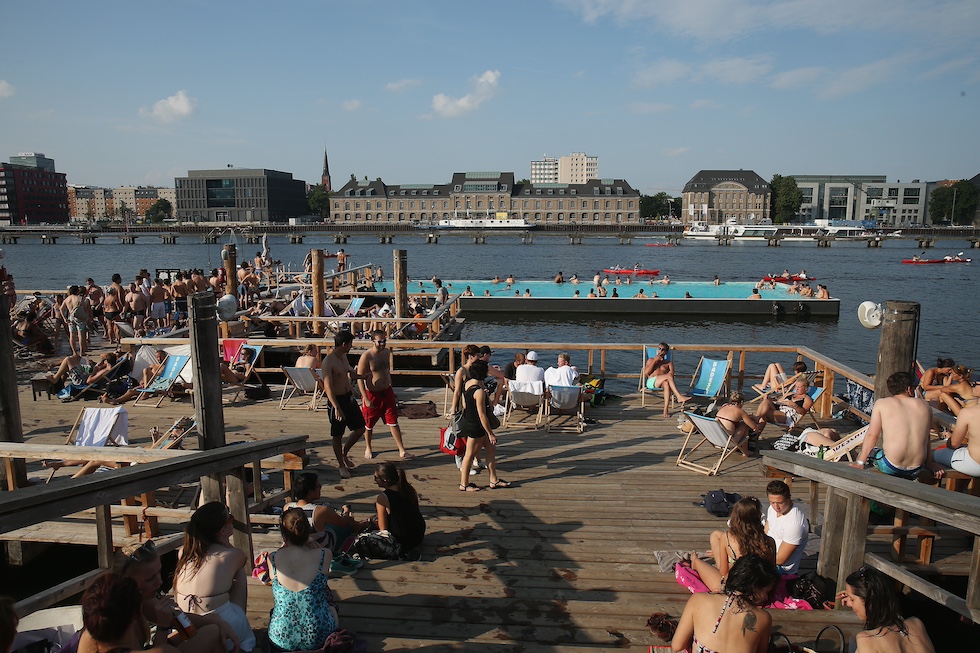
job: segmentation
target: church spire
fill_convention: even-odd
[[[329,168],[327,150],[325,145],[324,149],[323,166],[321,182],[327,192],[331,192],[332,189]]]

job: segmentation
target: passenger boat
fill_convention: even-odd
[[[474,217],[470,214],[465,214],[465,217],[460,217],[454,214],[454,217],[440,220],[434,225],[417,225],[421,229],[534,229],[536,225],[523,218],[512,218],[505,212],[499,212],[495,214],[490,213],[482,214],[478,217]]]
[[[608,274],[625,275],[640,275],[655,276],[659,275],[660,271],[659,269],[645,269],[623,268],[609,268],[602,271]]]
[[[903,259],[902,264],[934,264],[957,263],[968,263],[972,262],[972,258],[951,258],[947,259]]]

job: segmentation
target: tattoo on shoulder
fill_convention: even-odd
[[[743,619],[742,630],[743,638],[748,631],[756,632],[757,619],[756,615],[753,610],[746,613]]]

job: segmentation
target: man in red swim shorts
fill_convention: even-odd
[[[374,456],[372,449],[372,429],[380,418],[388,425],[399,451],[401,458],[408,459],[414,457],[405,449],[397,419],[396,399],[391,382],[392,352],[386,348],[387,334],[382,330],[375,330],[372,334],[373,346],[362,354],[358,363],[357,372],[363,400],[362,411],[366,423],[365,440],[366,445],[365,458],[370,459]]]

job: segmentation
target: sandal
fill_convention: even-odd
[[[502,480],[498,479],[498,480],[494,482],[490,482],[489,488],[491,489],[504,488],[508,488],[512,486],[512,483]]]
[[[474,492],[482,490],[475,483],[471,483],[465,486],[461,484],[459,486],[459,491],[464,492]]]

